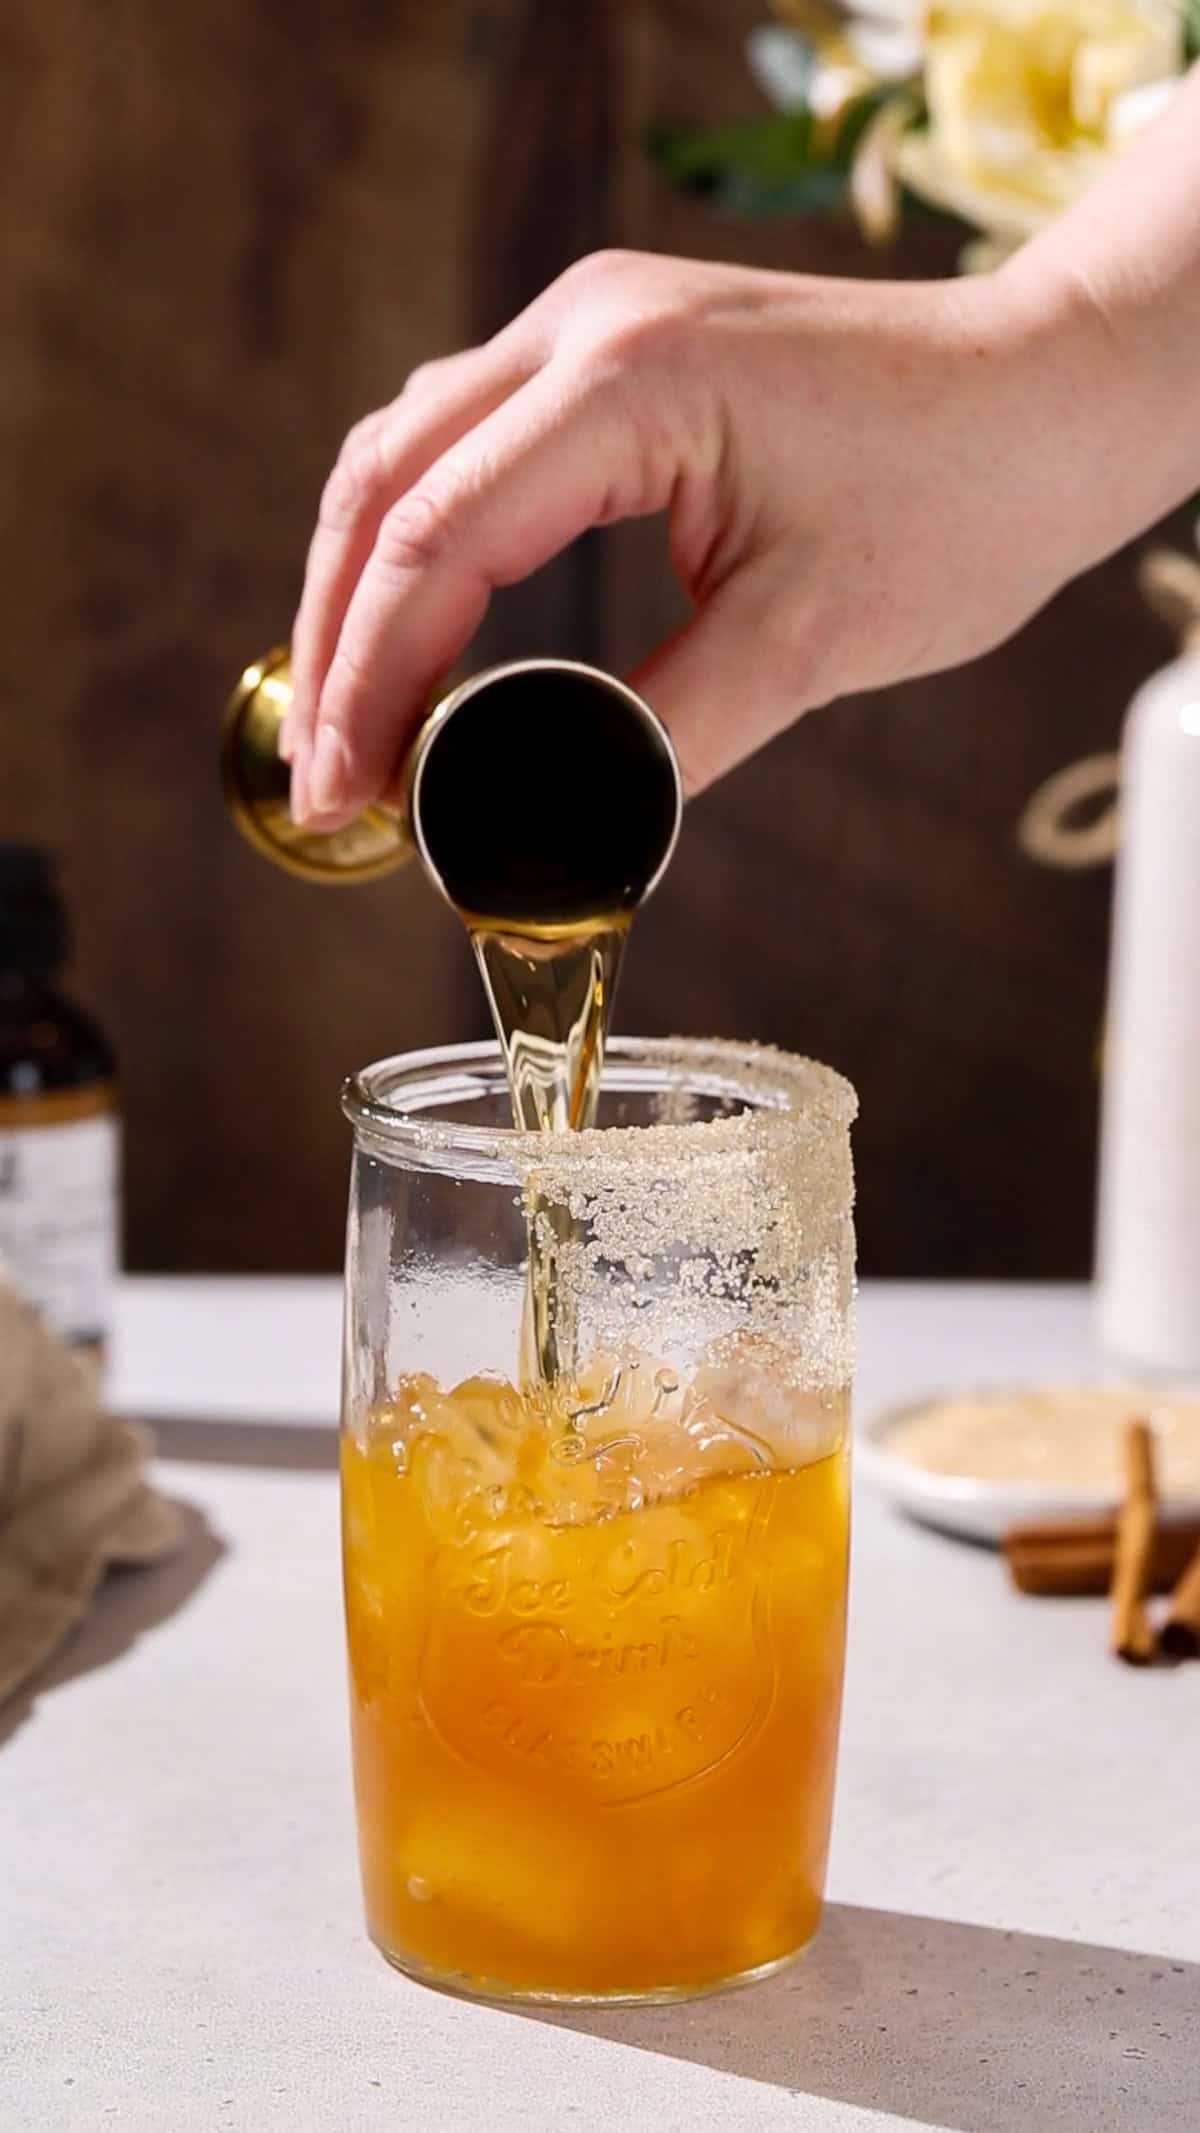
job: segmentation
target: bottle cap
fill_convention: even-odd
[[[39,847],[17,843],[0,843],[0,970],[15,970],[31,978],[51,977],[67,959],[68,939],[65,911],[52,879],[51,857]]]

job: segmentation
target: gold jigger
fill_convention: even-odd
[[[327,833],[295,824],[289,812],[290,768],[278,753],[279,734],[292,697],[289,647],[277,647],[245,669],[226,706],[221,737],[221,774],[226,801],[236,826],[254,849],[286,870],[310,881],[353,884],[382,876],[406,862],[416,850],[400,811],[375,803],[343,828]]]
[[[564,919],[636,908],[662,877],[679,833],[683,789],[672,743],[657,715],[624,682],[580,662],[548,658],[515,661],[480,672],[454,687],[430,710],[407,752],[400,806],[373,804],[340,830],[321,831],[295,824],[289,810],[290,769],[278,752],[280,730],[291,700],[290,651],[280,646],[245,669],[226,707],[221,740],[222,777],[227,804],[238,828],[260,855],[310,881],[355,883],[377,878],[418,854],[437,888],[455,908],[502,918]]]

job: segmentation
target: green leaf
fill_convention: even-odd
[[[835,212],[842,204],[847,194],[848,173],[828,165],[819,165],[773,180],[763,180],[741,174],[731,175],[715,196],[715,202],[728,213],[746,220],[792,219]]]
[[[649,136],[650,154],[671,182],[690,189],[712,193],[736,175],[766,183],[790,176],[809,163],[813,129],[811,114],[801,111],[700,130],[659,126]]]
[[[659,127],[649,136],[649,151],[662,173],[677,187],[705,195],[718,209],[750,220],[828,212],[843,203],[850,164],[863,129],[890,92],[886,89],[872,91],[851,103],[832,137],[803,110],[705,130]]]
[[[1190,61],[1200,58],[1200,0],[1182,0],[1183,14],[1183,28],[1185,56]]]

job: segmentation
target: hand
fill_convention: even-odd
[[[696,613],[632,678],[672,731],[689,791],[702,787],[814,704],[962,661],[1006,636],[1094,552],[1083,496],[1095,442],[1081,419],[1087,363],[1069,335],[1052,361],[1054,305],[1007,271],[972,282],[900,285],[812,279],[636,255],[602,254],[575,265],[489,344],[418,370],[395,402],[351,431],[324,493],[293,640],[294,701],[283,743],[293,765],[293,809],[300,818],[339,821],[388,789],[431,690],[461,656],[494,590],[534,570],[586,528],[665,511],[673,565]]]

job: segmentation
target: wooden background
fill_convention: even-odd
[[[353,891],[311,891],[266,868],[232,837],[216,794],[214,733],[223,695],[243,661],[288,630],[318,488],[344,429],[424,358],[489,332],[573,257],[605,242],[841,272],[942,273],[954,258],[947,234],[927,231],[881,263],[863,256],[848,229],[732,226],[665,192],[640,148],[652,118],[725,118],[757,107],[739,50],[759,0],[267,0],[9,0],[0,27],[0,384],[5,700],[0,729],[0,835],[33,835],[58,849],[76,921],[78,988],[109,1024],[123,1059],[128,1125],[128,1259],[137,1268],[299,1269],[332,1266],[339,1257],[347,1147],[335,1095],[343,1072],[386,1050],[483,1032],[482,999],[455,925],[416,876]],[[675,871],[635,933],[619,1013],[622,1027],[765,1037],[833,1060],[858,1083],[862,1265],[871,1272],[1078,1274],[1088,1258],[1108,881],[1038,872],[1016,850],[1013,825],[1032,788],[1063,761],[1113,744],[1125,701],[1166,646],[1139,608],[1126,557],[1067,592],[1012,646],[965,672],[816,715],[691,809]],[[592,538],[497,607],[479,654],[566,651],[623,667],[646,649],[676,610],[653,527]]]

